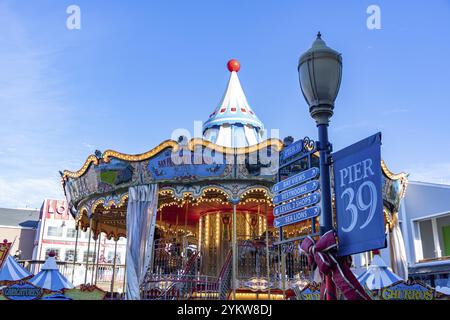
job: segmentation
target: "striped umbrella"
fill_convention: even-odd
[[[373,259],[367,271],[362,274],[358,279],[362,286],[366,286],[370,290],[377,290],[390,285],[393,283],[403,280],[399,276],[394,273],[386,264],[378,254],[375,254]]]
[[[23,267],[10,255],[8,255],[0,271],[0,282],[13,281],[18,281],[32,276],[32,274]]]
[[[39,287],[53,291],[58,291],[64,289],[70,289],[74,288],[73,284],[67,280],[64,276],[58,269],[54,256],[50,256],[46,261],[41,268],[41,271],[28,281],[31,283],[38,287]]]

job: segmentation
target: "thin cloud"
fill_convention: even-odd
[[[410,110],[406,108],[393,108],[388,110],[387,110],[382,113],[384,116],[389,115],[401,113],[408,113]]]
[[[2,124],[0,128],[0,207],[26,207],[39,208],[45,197],[62,198],[63,194],[57,171],[61,148],[57,143],[61,140],[60,135],[65,130],[63,123],[67,123],[69,116],[63,88],[64,79],[61,74],[54,70],[54,59],[60,53],[56,49],[35,44],[26,25],[27,21],[22,19],[9,7],[7,2],[1,2],[0,7],[0,81],[0,108]]]
[[[444,184],[450,184],[450,162],[445,162],[443,163],[437,163],[433,164],[425,163],[420,163],[414,164],[407,168],[406,172],[410,173],[409,179],[411,180],[424,182]]]
[[[15,181],[13,181],[6,179],[0,178],[0,207],[18,208],[22,208],[26,207],[39,209],[44,199],[45,198],[62,199],[64,196],[59,179],[53,178],[32,178]]]
[[[354,129],[359,128],[367,127],[369,124],[369,122],[365,120],[363,121],[353,123],[345,124],[334,128],[335,132],[350,130]]]

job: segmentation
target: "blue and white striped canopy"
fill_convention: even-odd
[[[249,105],[242,88],[236,71],[231,71],[230,78],[225,93],[217,107],[204,124],[203,129],[203,135],[204,139],[225,147],[245,147],[258,144],[263,140],[264,132],[264,126]]]
[[[369,266],[368,270],[358,277],[358,281],[360,282],[362,286],[366,286],[370,290],[377,290],[390,285],[393,283],[403,280],[391,270],[381,258],[379,255],[375,255],[370,266]]]
[[[18,281],[29,277],[33,275],[29,272],[16,261],[12,256],[8,255],[0,271],[0,281]]]
[[[58,291],[62,289],[70,289],[74,287],[72,283],[71,283],[57,270],[42,270],[35,276],[28,281],[33,284],[38,287],[39,287],[53,291]]]
[[[58,291],[64,289],[70,289],[74,288],[73,284],[67,280],[65,276],[59,271],[55,261],[54,257],[49,257],[42,267],[40,272],[28,281],[33,284],[38,287],[39,287],[53,291]]]

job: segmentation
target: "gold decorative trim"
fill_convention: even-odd
[[[194,200],[198,200],[204,198],[206,193],[210,191],[217,192],[223,195],[228,200],[230,200],[231,196],[222,188],[219,186],[208,186],[203,189],[202,188],[202,193],[197,197],[192,199]]]
[[[80,210],[80,212],[76,219],[76,225],[78,225],[81,221],[83,217],[84,216],[88,217],[88,211],[86,207],[82,207]]]
[[[75,172],[65,170],[63,174],[63,180],[67,179],[68,178],[77,178],[83,175],[88,169],[92,162],[94,165],[98,165],[99,161],[99,159],[94,155],[90,155],[85,162],[81,169]]]
[[[94,214],[96,210],[99,205],[104,205],[105,201],[104,199],[99,199],[95,201],[91,208],[91,209],[92,214]]]
[[[406,179],[408,176],[409,175],[403,172],[396,174],[395,174],[388,169],[386,164],[384,160],[381,160],[381,167],[383,172],[386,176],[392,180],[396,180],[404,178]]]
[[[405,196],[407,187],[408,185],[408,174],[403,172],[396,174],[392,173],[387,167],[387,166],[383,159],[381,162],[382,171],[389,179],[394,180],[398,180],[400,179],[403,186],[403,188],[402,193],[400,197],[402,198]]]
[[[118,207],[122,207],[125,203],[125,201],[127,201],[129,196],[127,192],[126,194],[124,194],[121,198],[121,199],[117,205]]]
[[[109,162],[111,157],[117,158],[117,159],[129,161],[134,162],[146,160],[150,158],[167,148],[173,148],[172,152],[178,151],[179,147],[178,143],[173,140],[166,140],[156,147],[149,151],[144,153],[133,155],[126,154],[111,150],[106,150],[103,154],[103,159],[105,162]]]
[[[194,152],[195,146],[200,145],[219,152],[226,154],[236,154],[238,155],[255,152],[267,147],[271,146],[275,146],[277,149],[277,151],[281,151],[283,148],[283,144],[281,140],[272,138],[264,141],[256,145],[245,147],[240,147],[236,148],[220,146],[209,141],[201,138],[194,138],[189,141],[188,148]]]

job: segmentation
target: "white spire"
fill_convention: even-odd
[[[240,65],[238,61],[233,59],[228,62],[228,69],[231,73],[226,90],[220,102],[215,110],[204,124],[203,129],[205,139],[209,140],[217,144],[229,147],[241,147],[259,143],[261,139],[261,132],[264,128],[263,123],[258,118],[249,105],[239,80],[237,73],[240,69]]]

